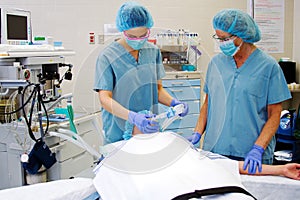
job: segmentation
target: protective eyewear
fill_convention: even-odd
[[[125,31],[123,32],[125,36],[128,40],[141,40],[149,38],[150,33],[150,29],[148,29],[146,33],[144,35],[137,37],[138,36],[128,35]]]
[[[220,42],[228,41],[233,37],[235,37],[235,35],[231,35],[227,37],[221,38],[219,38],[215,33],[212,37],[216,40]]]

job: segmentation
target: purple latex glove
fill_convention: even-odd
[[[184,106],[184,109],[182,113],[178,115],[181,117],[183,117],[187,115],[189,110],[188,104],[184,102],[182,102],[176,99],[173,99],[171,102],[170,106],[174,107],[175,106],[181,104],[185,105]]]
[[[264,148],[255,144],[247,155],[244,162],[243,169],[244,170],[246,170],[248,165],[248,173],[251,174],[255,174],[256,172],[257,167],[260,173],[262,170],[262,156],[264,152]]]
[[[198,133],[199,132],[194,132],[191,136],[186,139],[194,145],[198,143],[200,141],[202,134]]]
[[[135,113],[137,112],[130,111],[128,117],[128,119],[129,123],[134,124],[141,132],[146,133],[153,133],[158,132],[160,127],[159,128],[159,124],[157,121],[153,121],[150,119],[156,115],[151,114],[147,114]]]

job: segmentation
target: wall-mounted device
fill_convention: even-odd
[[[1,39],[0,43],[2,44],[17,45],[30,44],[32,41],[31,17],[31,15],[30,11],[12,8],[1,8],[0,6],[0,23],[1,35]]]

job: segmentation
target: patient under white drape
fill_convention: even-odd
[[[171,199],[179,195],[203,189],[226,186],[236,186],[244,188],[241,182],[237,162],[227,159],[223,159],[213,160],[207,157],[208,153],[203,151],[198,151],[191,146],[185,139],[175,133],[167,132],[162,132],[153,134],[139,134],[126,141],[121,141],[110,145],[110,149],[111,153],[98,165],[95,171],[97,176],[94,179],[94,184],[98,192],[103,200],[117,199],[144,200],[162,200]],[[252,199],[252,197],[243,194],[235,193],[231,193],[223,195],[214,195],[207,198],[211,199]]]

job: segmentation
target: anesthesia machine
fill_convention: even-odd
[[[101,138],[96,137],[100,134],[99,120],[96,115],[74,114],[72,103],[73,94],[63,94],[61,85],[64,80],[72,81],[72,69],[73,65],[65,61],[65,56],[71,56],[75,54],[72,50],[56,49],[52,44],[32,45],[31,18],[30,12],[24,10],[0,8],[1,24],[0,63],[0,160],[1,164],[0,169],[1,178],[0,189],[15,187],[38,182],[42,182],[64,178],[69,178],[92,166],[100,156],[91,146],[100,147]],[[17,23],[24,23],[24,26],[12,26]]]

